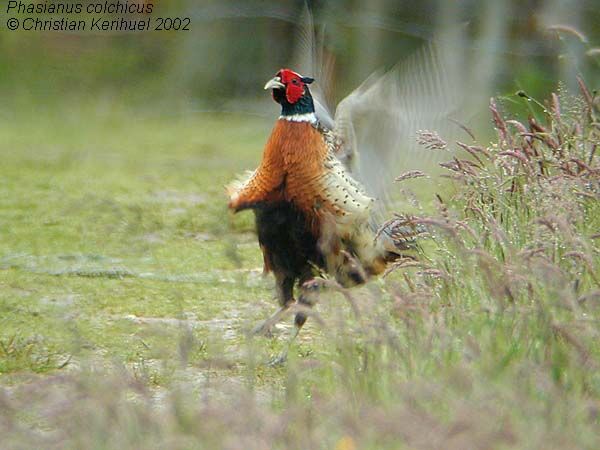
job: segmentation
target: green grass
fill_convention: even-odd
[[[121,111],[108,105],[51,107],[43,111],[17,112],[0,123],[2,174],[0,181],[0,428],[7,448],[336,448],[597,448],[600,404],[599,257],[596,237],[600,224],[595,173],[564,178],[547,143],[536,144],[544,156],[522,167],[497,153],[510,147],[527,151],[525,140],[514,132],[511,146],[500,140],[491,158],[474,171],[455,166],[454,189],[439,189],[439,180],[407,181],[432,217],[432,238],[424,243],[427,255],[420,267],[402,268],[359,289],[326,291],[284,368],[263,364],[283,349],[290,327],[282,327],[273,339],[246,337],[247,330],[274,310],[272,279],[261,277],[262,262],[249,214],[229,216],[222,187],[236,172],[255,166],[272,121],[245,116]],[[573,136],[566,119],[555,118],[556,130],[573,158],[588,150],[597,135]],[[538,162],[546,166],[547,174],[535,174]],[[436,201],[433,192],[442,193],[443,205]]]
[[[200,322],[227,317],[242,324],[241,315],[260,316],[251,306],[271,297],[269,284],[258,275],[261,261],[251,230],[250,216],[232,219],[226,210],[223,186],[235,172],[256,162],[262,141],[269,130],[265,123],[244,117],[197,115],[164,119],[156,115],[133,115],[120,111],[71,110],[66,108],[32,117],[23,115],[3,123],[4,144],[0,150],[3,167],[0,185],[0,237],[1,335],[5,338],[18,334],[27,338],[42,333],[48,344],[70,352],[83,341],[89,350],[108,353],[129,361],[143,333],[152,341],[154,335],[146,331],[149,325],[132,323],[128,316],[164,318],[188,317]],[[12,365],[11,374],[21,367]]]

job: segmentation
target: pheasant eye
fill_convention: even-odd
[[[292,83],[296,85],[298,84],[298,79],[292,79]]]

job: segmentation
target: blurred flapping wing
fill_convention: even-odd
[[[335,132],[343,143],[340,150],[342,159],[351,161],[351,168],[354,174],[367,188],[371,194],[386,202],[390,201],[389,194],[393,179],[406,170],[427,169],[440,159],[440,154],[445,148],[445,141],[438,136],[449,138],[457,133],[458,127],[453,119],[458,115],[464,97],[457,69],[436,47],[435,43],[430,43],[416,53],[387,72],[373,74],[355,90],[338,104],[335,116]]]
[[[332,54],[326,52],[323,42],[324,28],[320,29],[318,35],[316,30],[311,12],[305,4],[298,25],[296,36],[296,44],[291,67],[303,76],[313,77],[316,81],[310,87],[311,92],[315,106],[315,112],[321,124],[330,129],[335,128],[332,110],[332,100],[334,65],[334,58]]]
[[[408,170],[430,170],[435,163],[448,158],[443,151],[460,131],[461,111],[465,96],[457,59],[452,59],[447,52],[442,51],[443,44],[432,41],[388,71],[376,71],[338,104],[333,117],[331,111],[334,64],[333,57],[326,53],[323,43],[323,33],[316,34],[311,11],[305,6],[298,26],[296,50],[293,61],[300,74],[314,77],[316,81],[311,87],[317,117],[322,125],[334,132],[338,146],[337,156],[347,167],[355,178],[366,187],[368,194],[381,200],[385,205],[391,202],[392,183],[395,177]]]

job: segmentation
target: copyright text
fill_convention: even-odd
[[[5,13],[10,16],[5,21],[7,28],[12,31],[18,30],[29,31],[118,32],[164,31],[190,31],[191,19],[187,17],[153,17],[152,13],[156,11],[155,4],[151,2],[122,1],[108,0],[86,3],[60,2],[39,2],[31,3],[14,0],[7,1]]]

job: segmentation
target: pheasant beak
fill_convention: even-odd
[[[278,89],[283,88],[286,86],[282,83],[281,82],[281,77],[277,76],[267,82],[264,87],[265,90],[272,89]]]

